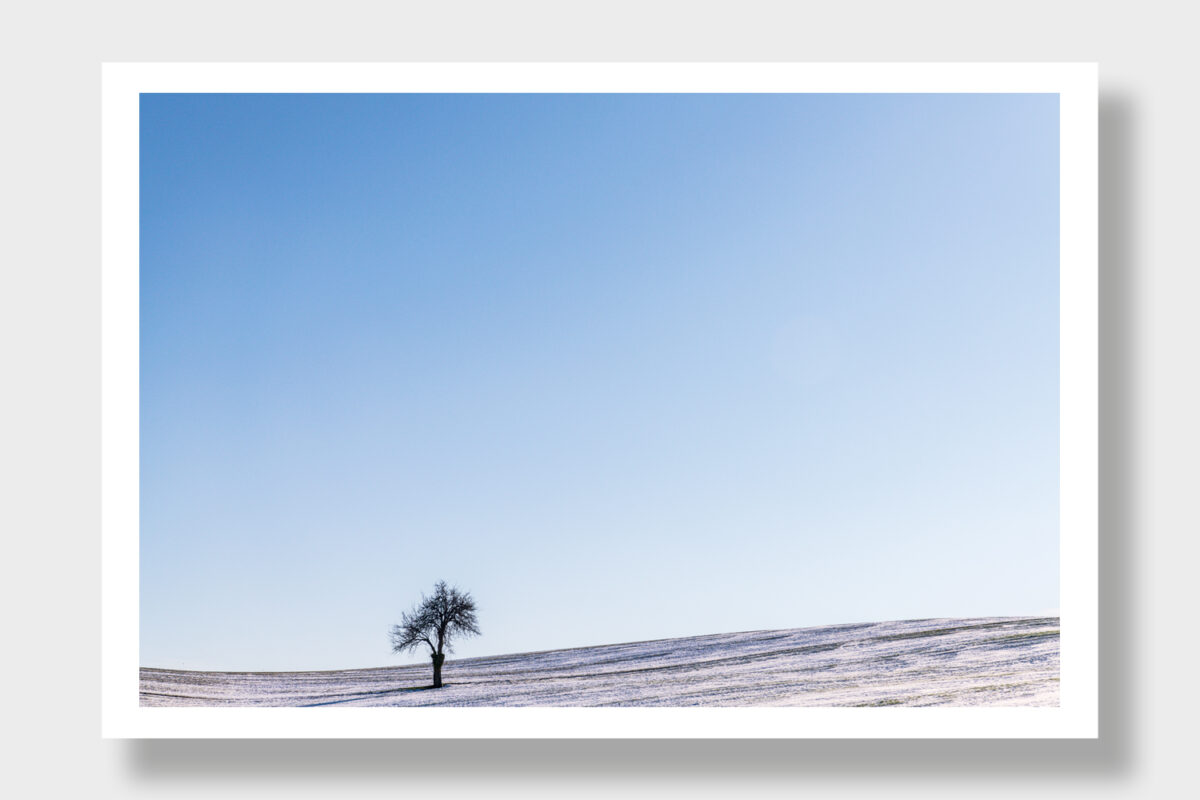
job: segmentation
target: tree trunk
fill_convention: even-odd
[[[433,688],[441,688],[443,684],[441,674],[442,666],[445,658],[445,654],[432,654],[433,670]]]

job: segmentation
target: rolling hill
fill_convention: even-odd
[[[915,620],[710,635],[446,661],[443,689],[428,690],[431,672],[428,664],[318,672],[204,672],[141,668],[140,695],[142,706],[887,706],[1053,706],[1059,703],[1059,620],[1056,616]]]

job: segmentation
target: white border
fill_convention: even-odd
[[[1095,738],[1098,734],[1098,427],[1097,72],[1095,64],[465,64],[172,64],[104,64],[102,76],[102,730],[104,737],[537,738],[556,737],[783,738]],[[139,281],[139,94],[143,92],[1043,92],[1060,94],[1061,259],[1060,268],[1060,416],[1061,688],[1059,708],[385,708],[143,708],[138,705],[139,563]]]

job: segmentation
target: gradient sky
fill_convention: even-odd
[[[429,659],[390,654],[388,627],[440,578],[474,593],[484,635],[455,649],[467,656],[733,631],[924,617],[1039,614],[1058,607],[1058,104],[1056,95],[142,95],[141,113],[141,661],[147,666],[235,670],[359,668]]]

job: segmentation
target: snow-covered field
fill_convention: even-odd
[[[430,664],[323,672],[253,673],[194,672],[145,668],[141,669],[141,705],[325,706],[330,705],[389,706],[754,706],[882,706],[1057,705],[1059,700],[1059,618],[934,619],[734,633],[446,661],[443,689],[430,690]]]

